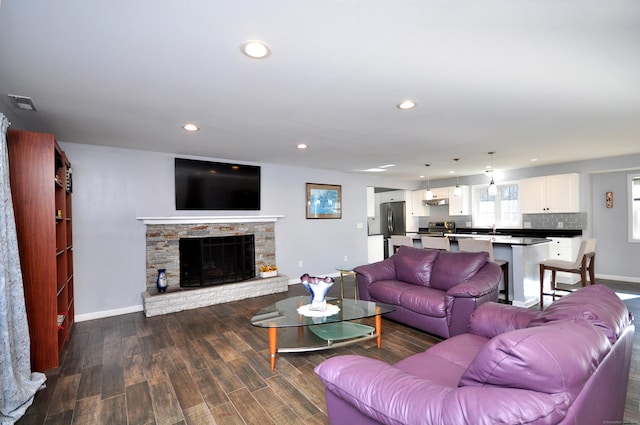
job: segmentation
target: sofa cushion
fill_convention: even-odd
[[[383,280],[372,283],[369,287],[369,293],[374,300],[388,304],[397,305],[401,305],[401,294],[405,291],[416,286],[412,284],[407,283],[396,280]]]
[[[440,290],[447,291],[452,287],[474,276],[489,260],[489,254],[485,252],[452,252],[442,251],[433,265],[433,269],[431,273],[431,278],[429,286]],[[434,252],[430,250],[423,250],[426,251]]]
[[[401,246],[393,257],[395,262],[396,275],[396,279],[416,285],[428,286],[431,278],[433,264],[438,256],[439,252],[434,250],[426,250],[405,246]]]
[[[400,305],[405,308],[414,312],[434,317],[446,317],[446,292],[432,288],[416,285],[412,285],[412,287],[405,289],[400,295]]]
[[[465,370],[488,340],[480,336],[469,334],[461,334],[440,342],[421,353],[416,354],[397,362],[393,366],[403,371],[438,384],[453,388],[457,387],[460,379]]]
[[[568,296],[563,297],[551,305],[536,318],[529,323],[529,327],[538,326],[562,320],[577,318],[583,318],[602,330],[607,336],[610,342],[614,343],[619,337],[621,333],[631,321],[628,311],[624,303],[611,288],[603,285],[591,285],[574,292]]]
[[[485,345],[464,373],[460,381],[460,386],[496,386],[525,389],[551,394],[556,393],[566,393],[572,397],[578,392],[612,346],[604,334],[594,326],[582,319],[555,322],[548,325],[516,330],[496,336]]]

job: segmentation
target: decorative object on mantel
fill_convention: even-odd
[[[306,219],[341,219],[341,185],[336,185],[306,183]]]
[[[166,269],[158,269],[158,275],[156,283],[157,287],[159,293],[163,293],[165,292],[168,285],[166,273]]]
[[[613,208],[613,193],[612,191],[608,191],[607,193],[606,191],[606,208]]]
[[[334,283],[334,279],[330,277],[320,278],[322,277],[312,277],[307,274],[305,274],[300,277],[301,282],[309,291],[311,295],[311,306],[309,310],[327,312],[326,294]]]
[[[266,278],[273,277],[277,276],[277,267],[274,265],[264,265],[260,267],[260,277],[262,278]]]

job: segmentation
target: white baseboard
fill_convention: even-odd
[[[633,277],[623,276],[611,275],[597,274],[596,272],[596,278],[599,279],[613,280],[627,282],[636,283],[640,283],[640,277]]]
[[[110,317],[131,313],[143,311],[143,305],[137,305],[118,309],[108,310],[90,313],[85,314],[75,315],[75,322],[80,322]]]

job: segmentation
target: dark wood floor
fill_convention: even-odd
[[[330,356],[354,353],[393,362],[424,350],[440,339],[387,320],[383,320],[383,347],[378,351],[374,341],[313,353],[279,354],[276,371],[270,371],[268,359],[268,341],[266,329],[251,327],[249,318],[262,307],[285,297],[306,294],[305,288],[294,284],[287,292],[151,318],[137,313],[75,324],[71,339],[64,351],[61,367],[47,372],[47,388],[38,393],[33,404],[17,425],[42,424],[217,424],[221,425],[248,424],[328,424],[323,386],[313,372],[315,366]],[[625,422],[636,425],[640,419],[638,408],[640,381],[638,331],[634,348],[625,416]],[[626,293],[640,293],[640,285],[611,282],[602,282]],[[640,317],[640,298],[625,301],[636,317]],[[345,293],[352,293],[353,282],[345,279]],[[335,284],[329,295],[339,296],[339,285]],[[363,323],[371,324],[368,318]]]

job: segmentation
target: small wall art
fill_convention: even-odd
[[[605,199],[606,197],[606,208],[613,208],[613,192],[609,191],[606,193]]]
[[[337,185],[306,183],[306,219],[340,219],[342,210],[341,207],[341,186]]]

